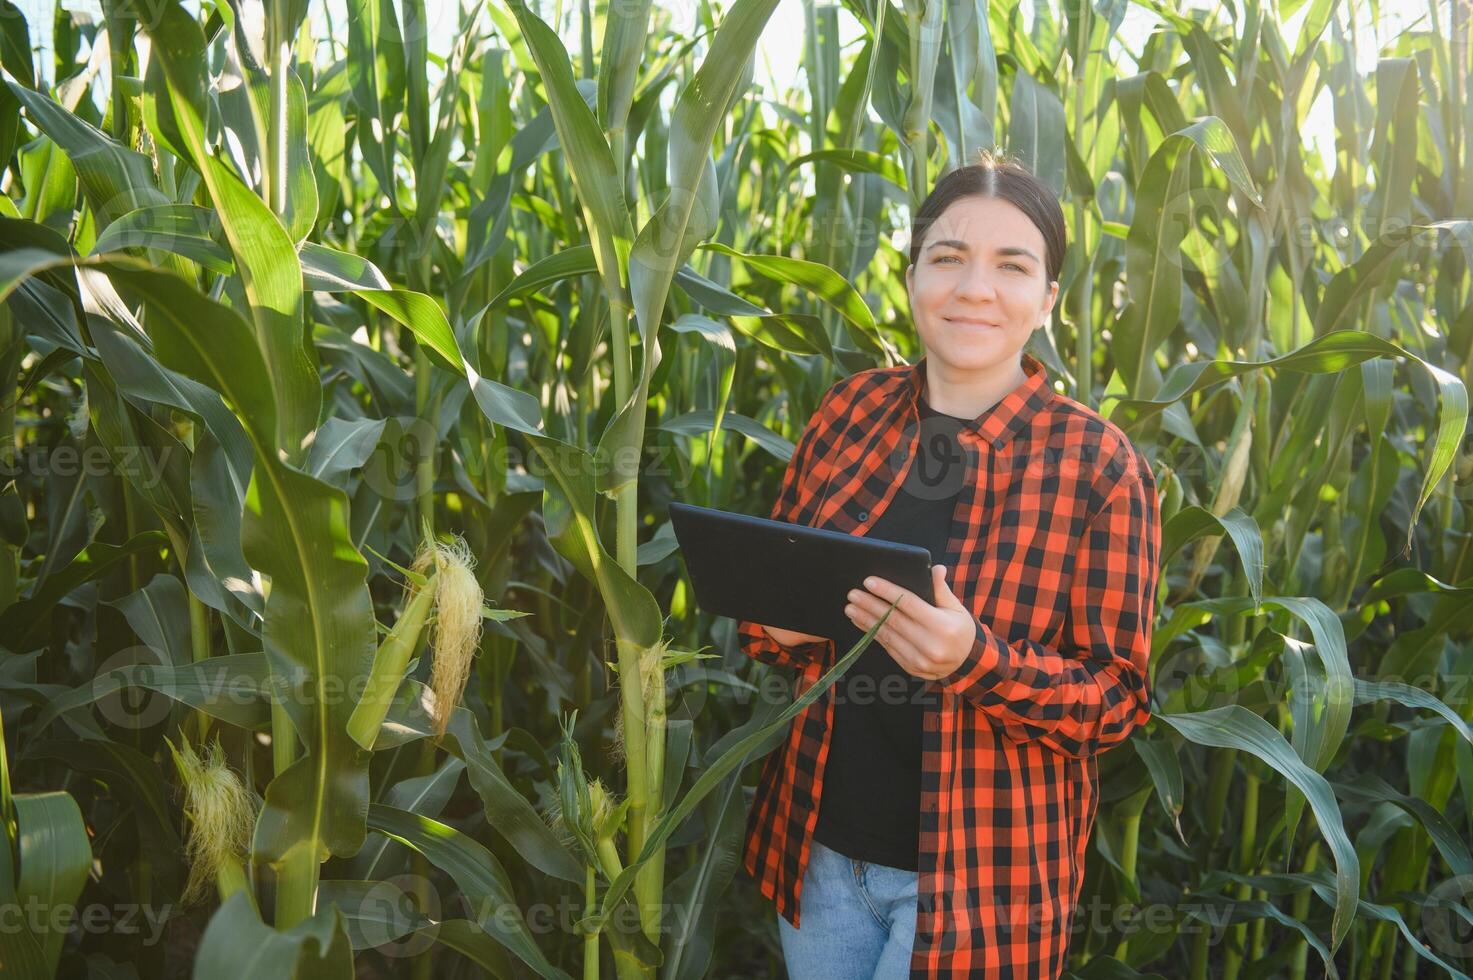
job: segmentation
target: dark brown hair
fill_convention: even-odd
[[[939,179],[913,216],[909,250],[910,264],[917,265],[925,236],[931,224],[957,199],[968,196],[999,198],[1009,201],[1025,214],[1041,232],[1045,246],[1044,262],[1048,281],[1058,280],[1061,271],[1066,245],[1064,216],[1058,199],[1052,189],[1020,163],[999,150],[979,150],[977,162],[954,169]]]

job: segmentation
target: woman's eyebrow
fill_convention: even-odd
[[[945,247],[964,252],[969,252],[970,248],[965,242],[953,239],[941,239],[926,245],[926,251],[938,247]],[[1040,261],[1036,255],[1029,249],[1018,246],[1003,246],[996,249],[998,255],[1009,256],[1025,256],[1036,261]]]

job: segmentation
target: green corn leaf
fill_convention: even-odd
[[[348,980],[354,975],[352,953],[341,913],[331,905],[320,908],[313,917],[285,931],[274,929],[261,921],[246,891],[239,891],[224,902],[211,918],[201,938],[192,976],[197,980],[228,975],[246,980]]]
[[[1331,951],[1337,949],[1350,930],[1357,901],[1359,862],[1354,848],[1346,834],[1340,812],[1329,784],[1320,774],[1307,766],[1277,731],[1261,718],[1239,705],[1228,705],[1197,713],[1156,715],[1193,743],[1246,751],[1279,772],[1306,797],[1315,814],[1317,825],[1335,859],[1334,900]]]
[[[1339,331],[1319,337],[1291,353],[1262,362],[1202,361],[1178,364],[1165,376],[1155,399],[1121,399],[1115,416],[1128,424],[1143,419],[1185,398],[1190,393],[1246,372],[1272,366],[1310,373],[1338,373],[1351,365],[1376,356],[1402,356],[1419,364],[1436,383],[1442,400],[1442,411],[1420,493],[1409,523],[1405,548],[1409,550],[1418,515],[1452,462],[1468,424],[1468,391],[1460,379],[1391,341],[1360,331]]]
[[[265,357],[278,427],[272,441],[292,460],[301,460],[306,434],[315,428],[321,399],[320,383],[302,333],[302,279],[296,248],[278,218],[207,145],[205,131],[207,85],[204,67],[204,37],[196,20],[180,6],[170,2],[148,28],[167,78],[171,105],[179,131],[209,191],[250,300],[257,341]]]
[[[20,953],[19,964],[32,963],[25,939],[34,940],[46,969],[35,976],[54,976],[70,921],[67,909],[76,914],[76,904],[93,863],[91,845],[79,806],[70,794],[63,792],[17,793],[12,797],[17,831],[18,876],[15,885],[15,899],[23,908],[38,906],[47,912],[35,923],[26,921],[24,932],[15,933],[13,927],[5,930],[13,938],[12,949]]]
[[[97,675],[91,682],[54,697],[36,719],[37,726],[43,728],[56,718],[130,688],[140,688],[154,691],[234,725],[253,730],[263,730],[269,721],[270,675],[265,656],[259,653],[212,656],[201,662],[175,666],[164,663],[139,663],[114,669]]]
[[[481,845],[450,827],[426,817],[374,803],[369,810],[369,822],[373,829],[414,849],[452,877],[475,914],[474,920],[486,934],[500,943],[541,976],[572,980],[567,973],[551,964],[538,947],[522,921],[519,904],[505,871],[495,857]]]

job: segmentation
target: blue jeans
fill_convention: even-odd
[[[878,980],[907,980],[912,950],[918,897],[918,872],[851,859],[813,839],[800,898],[801,928],[794,929],[784,917],[778,916],[781,944],[790,980],[851,980],[862,977]]]

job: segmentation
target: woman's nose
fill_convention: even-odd
[[[986,299],[995,296],[996,290],[989,271],[980,265],[973,265],[967,269],[957,282],[956,290],[959,297],[970,299]]]

